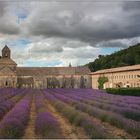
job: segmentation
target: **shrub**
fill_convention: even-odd
[[[76,115],[73,121],[73,123],[77,126],[81,126],[82,122],[85,120],[85,116],[80,114],[79,112],[78,115]]]
[[[124,95],[133,96],[140,96],[140,88],[108,88],[107,87],[106,92],[110,94],[122,95],[126,96]]]
[[[30,105],[31,101],[31,97],[32,96],[28,95],[26,96],[20,101],[16,105],[10,112],[6,114],[6,115],[3,119],[0,124],[0,137],[3,138],[19,138],[24,134],[24,130],[28,121],[29,117]]]
[[[137,140],[138,139],[140,138],[140,125],[139,121],[138,123],[132,120],[128,122],[127,122],[125,126],[124,127],[125,130],[135,136],[136,136]],[[131,126],[131,127],[130,128],[130,126]]]
[[[48,112],[39,112],[37,115],[35,127],[35,130],[36,134],[41,135],[43,139],[44,138],[50,139],[55,138],[55,139],[58,138],[62,138],[62,135],[61,134],[59,125],[56,119],[57,118],[55,118]]]
[[[19,120],[12,118],[5,121],[5,122],[0,125],[0,138],[20,138],[21,134],[22,135],[24,128],[24,126]]]
[[[98,138],[105,138],[104,135],[105,131],[104,133],[104,129],[101,129],[100,126],[96,125],[98,124],[93,124],[93,121],[89,120],[91,119],[87,119],[83,121],[81,125],[82,127],[83,125],[84,130],[88,133],[91,139],[95,138],[93,139]]]
[[[57,120],[56,117],[54,117],[52,113],[48,111],[47,106],[45,104],[45,100],[43,95],[41,92],[40,94],[36,93],[35,100],[36,111],[37,115],[35,123],[35,133],[41,138],[53,139],[53,138],[57,139],[55,138],[63,138],[63,136],[61,132],[60,125]]]

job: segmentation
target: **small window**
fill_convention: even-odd
[[[5,85],[8,86],[8,82],[6,81]]]
[[[134,82],[134,86],[135,88],[135,84]]]

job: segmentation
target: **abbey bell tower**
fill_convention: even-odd
[[[11,52],[7,45],[5,45],[5,46],[2,50],[2,58],[10,58]]]

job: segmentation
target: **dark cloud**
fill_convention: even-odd
[[[17,22],[17,17],[13,14],[11,9],[10,8],[10,4],[8,3],[6,3],[2,1],[0,1],[0,34],[14,35],[19,34],[20,30],[19,26]]]
[[[129,11],[134,12],[136,12],[140,10],[140,1],[128,1],[124,3],[123,3],[122,7],[124,11],[128,11],[129,13]]]
[[[46,3],[45,2],[43,6],[38,4],[38,8],[32,9],[32,13],[29,17],[27,27],[28,25],[28,30],[31,35],[39,36],[40,35],[48,37],[60,37],[80,40],[84,42],[88,42],[93,46],[99,42],[103,41],[107,41],[115,39],[120,39],[131,38],[140,36],[140,12],[139,3],[131,2],[132,5],[126,2],[117,2],[119,3],[108,2],[104,3],[89,1],[90,2],[80,3],[75,3],[77,5],[72,7],[74,4],[74,2],[64,3],[63,4],[58,2],[54,5],[53,4],[48,8]]]
[[[110,41],[104,42],[97,44],[97,47],[103,48],[104,47],[110,47],[123,48],[127,48],[128,47],[126,43],[124,43],[119,40],[120,41]]]
[[[63,51],[63,48],[62,47],[54,46],[49,46],[47,45],[43,42],[40,44],[36,43],[38,44],[33,44],[33,45],[30,49],[29,47],[29,52],[34,53],[41,54],[45,54],[45,55],[49,53],[55,52],[59,52],[58,53]]]
[[[43,2],[35,2],[27,4],[26,2],[22,7],[22,10],[16,10],[23,13],[23,10],[25,15],[24,27],[22,26],[23,24],[18,25],[16,21],[11,23],[11,15],[6,12],[4,13],[6,5],[2,2],[0,9],[1,9],[0,13],[3,15],[1,19],[0,28],[0,32],[3,33],[16,34],[20,33],[24,35],[26,30],[26,35],[31,36],[29,37],[35,36],[52,37],[58,37],[71,39],[78,40],[83,42],[90,43],[90,45],[94,46],[100,42],[118,39],[123,39],[132,38],[140,36],[140,2],[108,2],[110,1],[105,2],[89,1],[91,0],[86,1],[82,0],[83,1],[75,1],[77,2],[67,0],[67,2],[63,1],[57,1],[49,2],[51,1]],[[13,19],[16,20],[18,19]]]
[[[4,12],[5,14],[6,5],[3,1],[0,1],[0,17],[3,16]]]
[[[5,23],[0,23],[0,33],[3,34],[11,35],[15,35],[19,34],[20,30],[19,29],[16,25],[8,23],[8,24],[4,22],[9,22],[7,21],[3,22]]]

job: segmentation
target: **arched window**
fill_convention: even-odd
[[[5,86],[7,87],[8,86],[8,82],[6,80]]]
[[[15,86],[15,82],[13,80],[13,86]]]
[[[135,84],[134,82],[134,86],[135,88]]]

